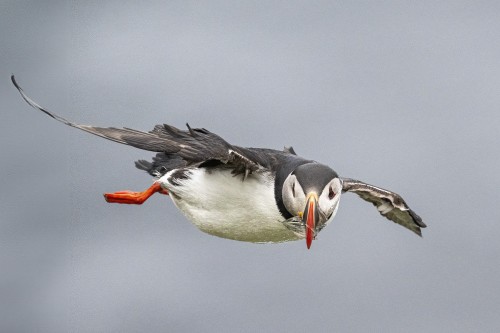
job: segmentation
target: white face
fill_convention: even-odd
[[[342,189],[342,185],[339,178],[335,178],[328,183],[324,188],[319,196],[318,203],[319,209],[320,207],[320,212],[324,213],[326,217],[326,221],[324,222],[331,220],[335,215],[337,211],[340,200],[341,193]]]
[[[321,226],[334,217],[337,210],[342,189],[340,178],[334,178],[322,189],[320,193],[315,193],[318,197],[318,205],[320,220],[318,226]],[[282,191],[283,202],[286,208],[292,215],[301,217],[306,205],[307,197],[309,193],[305,193],[295,175],[290,174],[285,181]]]

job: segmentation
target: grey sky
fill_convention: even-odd
[[[153,2],[1,1],[0,8],[1,191],[0,196],[0,331],[81,332],[204,332],[237,331],[253,332],[354,331],[452,332],[497,331],[500,327],[500,215],[498,208],[500,181],[500,38],[499,3],[491,1],[280,2],[189,1]],[[158,123],[207,128],[237,145],[276,148],[292,144],[298,154],[326,163],[342,174],[399,192],[428,225],[423,239],[379,216],[373,207],[353,195],[345,194],[335,221],[324,230],[308,252],[303,241],[267,246],[220,239],[198,231],[175,208],[168,197],[155,196],[142,206],[109,205],[100,194],[123,189],[141,190],[151,185],[151,177],[134,168],[133,161],[153,154],[110,142],[57,123],[26,105],[9,81],[11,72],[31,97],[52,111],[77,122],[148,130]]]

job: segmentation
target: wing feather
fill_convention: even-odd
[[[187,131],[166,124],[156,125],[149,133],[129,128],[99,127],[74,123],[49,111],[27,96],[23,90],[16,81],[13,74],[11,80],[23,98],[30,106],[67,125],[112,141],[149,151],[158,152],[152,163],[142,160],[135,163],[137,167],[157,176],[173,168],[191,165],[198,165],[208,161],[216,160],[232,168],[234,174],[243,174],[245,178],[254,171],[265,168],[264,165],[269,165],[268,154],[259,154],[250,149],[233,146],[217,135],[203,128],[192,128],[187,124]]]
[[[342,178],[343,184],[343,192],[353,192],[355,193],[364,200],[370,202],[376,206],[380,214],[390,220],[412,231],[422,237],[421,229],[426,227],[421,218],[412,210],[408,206],[401,196],[396,193],[356,180],[347,178]]]

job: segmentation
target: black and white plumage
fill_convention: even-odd
[[[230,144],[217,135],[205,129],[187,127],[186,132],[169,125],[156,125],[152,131],[144,132],[126,128],[107,128],[75,124],[46,110],[27,96],[12,76],[12,82],[28,104],[65,124],[113,141],[157,153],[152,162],[142,160],[136,161],[136,167],[156,177],[155,185],[143,192],[121,191],[104,195],[108,202],[140,204],[155,192],[169,194],[175,204],[200,230],[216,236],[243,241],[264,243],[306,239],[308,248],[315,237],[333,218],[337,211],[341,194],[345,192],[354,192],[363,199],[375,205],[381,215],[421,236],[421,229],[426,227],[419,216],[411,210],[402,198],[396,193],[352,179],[339,177],[335,171],[323,164],[297,156],[291,147],[282,151],[257,148],[244,148]]]

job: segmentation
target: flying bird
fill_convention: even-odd
[[[11,80],[25,101],[32,107],[65,124],[112,141],[157,153],[151,161],[137,160],[135,166],[155,177],[154,184],[143,192],[123,191],[103,194],[107,202],[125,204],[141,204],[156,193],[169,195],[175,205],[187,218],[203,232],[224,238],[257,243],[273,243],[305,239],[308,250],[320,231],[332,221],[338,209],[341,195],[345,192],[353,192],[362,199],[373,204],[381,215],[421,236],[421,229],[426,227],[422,220],[405,202],[401,196],[391,191],[353,179],[341,177],[329,166],[298,156],[291,146],[281,150],[258,148],[246,148],[230,144],[219,136],[203,128],[192,128],[187,124],[187,131],[165,124],[156,125],[152,131],[144,132],[128,128],[98,127],[73,123],[47,110],[27,96],[12,75]]]

